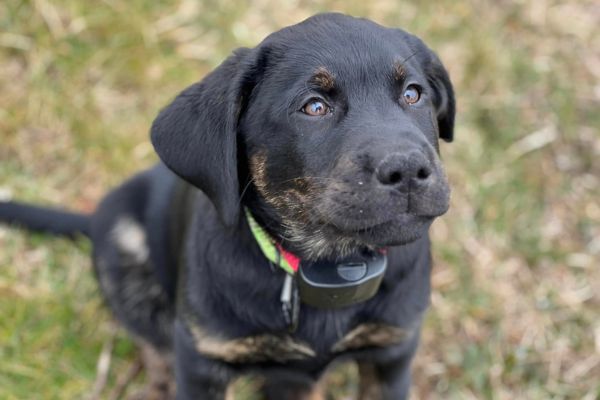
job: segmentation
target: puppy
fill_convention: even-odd
[[[361,399],[406,399],[409,391],[411,361],[417,346],[422,316],[428,304],[430,292],[430,245],[428,230],[433,220],[448,211],[449,187],[439,157],[438,138],[452,142],[455,111],[453,90],[447,73],[437,56],[412,34],[340,14],[323,14],[273,33],[253,49],[240,48],[200,82],[184,90],[158,115],[151,128],[151,140],[162,162],[132,178],[106,196],[91,216],[9,202],[0,204],[0,219],[30,228],[66,235],[83,233],[92,240],[95,269],[101,289],[115,316],[163,367],[146,398],[167,398],[172,395],[167,373],[174,370],[177,399],[224,399],[230,380],[245,372],[263,373],[265,396],[270,399],[298,399],[310,397],[313,385],[334,359],[353,359],[359,364]],[[365,251],[383,253],[388,267],[374,296],[341,308],[326,308],[290,301],[293,263],[335,262]]]

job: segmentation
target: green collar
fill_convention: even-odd
[[[298,270],[300,259],[293,254],[284,250],[280,244],[275,242],[273,238],[262,228],[254,218],[248,209],[244,209],[248,223],[255,239],[262,251],[265,257],[275,265],[277,265],[289,274],[294,275]]]

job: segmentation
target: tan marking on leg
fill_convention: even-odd
[[[336,343],[331,350],[334,352],[341,352],[358,349],[366,347],[385,347],[398,344],[402,342],[408,338],[412,332],[412,330],[386,324],[376,323],[366,323],[358,326],[351,331]]]
[[[266,361],[286,362],[288,361],[306,359],[316,356],[316,353],[306,344],[296,341],[291,336],[278,336],[270,334],[265,334],[233,339],[224,339],[208,334],[200,326],[188,324],[189,328],[195,341],[195,347],[200,353],[210,357],[233,363],[261,362]]]

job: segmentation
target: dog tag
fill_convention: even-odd
[[[377,293],[387,267],[387,258],[385,254],[365,251],[353,256],[337,261],[322,261],[311,263],[301,262],[298,272],[298,286],[301,302],[319,308],[336,308],[348,306],[368,300]]]

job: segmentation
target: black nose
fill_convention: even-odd
[[[432,181],[431,177],[433,170],[431,163],[421,151],[414,150],[409,152],[395,153],[387,155],[378,166],[375,173],[378,180],[381,184],[392,186],[397,189],[403,191],[414,190],[426,187]]]

